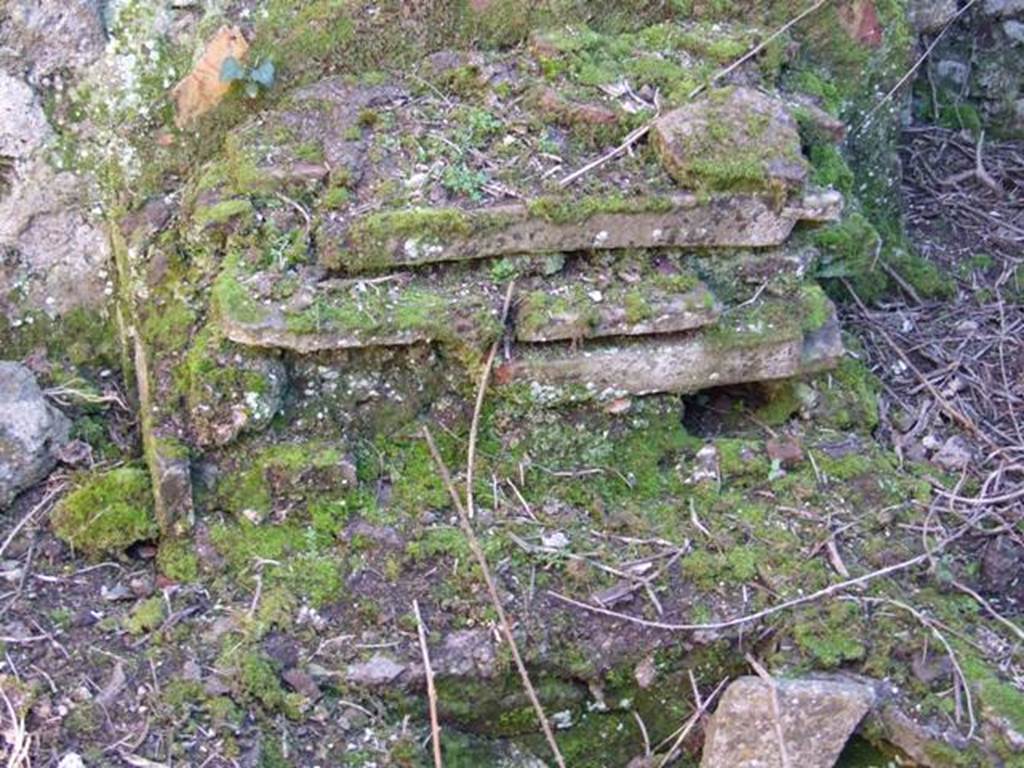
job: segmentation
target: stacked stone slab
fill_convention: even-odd
[[[693,391],[712,386],[790,377],[829,366],[842,352],[831,305],[812,287],[791,280],[788,292],[766,291],[741,307],[728,305],[727,294],[737,294],[736,285],[713,285],[686,265],[743,253],[749,261],[778,259],[798,222],[836,221],[843,202],[834,190],[809,190],[796,124],[780,101],[749,88],[727,88],[653,120],[653,149],[641,161],[612,159],[584,175],[577,184],[561,186],[523,176],[492,174],[491,188],[467,198],[434,203],[419,194],[415,157],[406,148],[434,133],[412,114],[410,90],[402,82],[368,88],[340,81],[321,82],[297,95],[277,126],[302,126],[303,135],[322,141],[323,167],[287,161],[287,147],[260,147],[259,154],[276,160],[257,174],[267,180],[343,179],[343,207],[316,211],[318,266],[296,281],[294,270],[229,263],[221,277],[234,299],[219,306],[218,321],[225,337],[242,346],[305,353],[457,341],[481,348],[500,334],[506,280],[494,279],[495,265],[522,256],[512,294],[508,347],[498,381],[581,386],[599,396]],[[733,190],[702,187],[702,170],[709,163],[734,164],[744,176]],[[216,194],[203,202],[196,219],[239,200],[238,217],[251,215],[244,199]],[[458,147],[463,126],[445,118],[437,141]],[[445,116],[464,114],[448,101]],[[260,135],[275,131],[263,122]]]
[[[231,463],[234,443],[275,424],[273,440],[298,438],[313,417],[349,434],[384,429],[373,413],[386,412],[392,426],[411,423],[438,402],[465,399],[493,342],[504,340],[493,377],[498,390],[541,407],[789,378],[829,368],[843,352],[833,305],[808,276],[816,257],[810,228],[842,218],[842,195],[812,186],[798,128],[782,97],[748,85],[714,87],[669,109],[657,92],[636,93],[628,84],[590,85],[559,57],[577,44],[536,38],[529,51],[435,55],[409,76],[327,78],[283,96],[277,107],[231,133],[222,152],[196,172],[173,209],[157,200],[124,222],[115,244],[151,293],[137,308],[139,328],[160,328],[165,315],[194,318],[185,345],[142,333],[134,354],[146,416],[147,452],[164,529],[192,513],[186,477],[199,452]],[[646,61],[662,54],[637,50]],[[637,141],[617,147],[631,132]]]

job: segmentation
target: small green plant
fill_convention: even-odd
[[[443,173],[442,180],[442,185],[452,193],[465,195],[474,201],[482,200],[482,189],[488,180],[486,173],[478,170],[473,170],[463,163],[453,166],[448,166]]]
[[[238,82],[242,84],[246,95],[250,98],[254,98],[259,95],[261,89],[267,90],[273,86],[275,80],[276,72],[273,62],[268,59],[251,68],[244,67],[235,57],[227,57],[222,63],[220,73],[220,81],[227,83]]]

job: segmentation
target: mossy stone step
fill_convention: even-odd
[[[517,340],[527,342],[545,342],[591,338],[661,334],[685,331],[714,323],[720,313],[720,307],[711,291],[702,283],[687,276],[680,276],[671,283],[660,285],[655,281],[632,285],[619,285],[603,290],[577,283],[557,285],[526,292],[517,303],[515,318]]]
[[[782,206],[770,195],[754,194],[697,195],[683,192],[659,195],[627,197],[541,197],[527,202],[474,208],[442,207],[382,210],[347,221],[327,220],[319,231],[318,240],[321,264],[330,269],[356,273],[408,266],[520,254],[665,247],[720,248],[760,248],[784,244],[798,221],[837,221],[843,209],[842,195],[833,191],[809,194]]]
[[[270,300],[263,303],[254,298],[250,302],[219,307],[218,316],[222,331],[229,340],[246,346],[284,349],[304,354],[330,350],[399,346],[432,341],[451,341],[476,347],[498,336],[501,330],[500,316],[503,298],[499,288],[490,281],[449,279],[440,284],[430,284],[405,272],[373,280],[323,280],[300,284],[288,298],[282,301]],[[266,275],[268,281],[280,280],[280,276]]]
[[[806,288],[798,301],[771,298],[722,318],[716,326],[683,334],[590,344],[579,350],[570,345],[539,345],[516,348],[516,356],[496,370],[496,381],[503,383],[523,382],[532,386],[583,388],[591,396],[643,395],[662,392],[687,393],[724,385],[789,378],[834,367],[844,352],[833,305],[817,288]]]
[[[218,282],[218,316],[221,329],[229,340],[248,346],[287,349],[301,353],[340,349],[401,346],[422,342],[454,342],[476,346],[498,337],[504,290],[485,272],[458,270],[392,274],[381,278],[311,280],[291,286],[287,275],[263,272],[240,279],[230,265]],[[695,275],[677,272],[662,275],[650,269],[638,274],[634,266],[611,268],[582,259],[559,274],[526,276],[517,281],[513,318],[516,340],[534,342],[679,332],[714,323],[721,309],[712,292]],[[272,298],[290,290],[286,299]]]

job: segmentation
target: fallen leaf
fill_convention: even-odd
[[[221,80],[222,67],[226,59],[232,58],[236,61],[243,61],[248,51],[248,44],[239,28],[225,26],[220,28],[204,50],[202,55],[191,72],[175,86],[171,93],[176,109],[175,124],[182,129],[218,105],[231,88],[232,83]]]

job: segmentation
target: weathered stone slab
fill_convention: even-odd
[[[781,207],[769,196],[756,194],[703,196],[687,193],[602,201],[577,201],[574,208],[565,200],[551,199],[473,209],[435,208],[377,212],[345,224],[326,222],[319,235],[321,263],[330,268],[356,272],[407,265],[466,260],[518,254],[663,247],[766,247],[780,245],[787,239],[798,221],[836,221],[842,210],[842,195],[833,191],[804,196],[799,202]],[[572,214],[573,209],[587,214]]]
[[[253,296],[244,304],[220,306],[217,311],[221,329],[229,340],[244,346],[286,349],[305,354],[321,351],[359,348],[404,346],[422,342],[452,340],[473,345],[495,337],[499,332],[503,298],[499,289],[491,282],[478,280],[451,280],[433,286],[423,280],[410,284],[411,275],[396,275],[384,281],[332,280],[303,284],[284,302],[262,301]],[[222,275],[221,281],[232,279],[230,275]]]
[[[247,346],[288,349],[302,353],[353,348],[405,346],[425,341],[463,341],[473,345],[497,337],[504,293],[485,271],[461,276],[407,273],[393,275],[384,280],[334,279],[305,282],[285,301],[272,300],[278,276],[263,272],[235,284],[248,292],[249,302],[223,303],[217,314],[227,339]],[[515,339],[538,342],[674,333],[713,324],[721,308],[710,290],[691,274],[633,276],[633,284],[618,280],[597,267],[585,265],[563,274],[520,278],[513,298]],[[257,293],[246,285],[260,286]],[[229,273],[220,279],[234,280]]]
[[[516,315],[516,339],[529,342],[544,342],[615,336],[629,336],[674,333],[713,324],[721,311],[713,295],[702,283],[688,290],[672,293],[661,291],[646,285],[631,289],[608,292],[579,286],[568,286],[530,293],[520,302]]]
[[[498,368],[495,379],[503,384],[518,381],[550,386],[582,386],[597,396],[620,394],[642,395],[660,392],[688,393],[723,385],[788,378],[827,369],[835,365],[843,351],[838,325],[832,312],[820,327],[804,331],[795,307],[796,322],[755,321],[740,328],[712,328],[685,334],[614,343],[594,344],[576,350],[569,346],[540,346],[518,350],[516,358]]]
[[[874,703],[875,693],[871,686],[843,680],[821,679],[775,680],[779,713],[777,722],[771,684],[757,677],[743,677],[734,681],[723,695],[708,727],[700,768],[781,768],[785,765],[803,768],[832,768],[849,737]],[[780,727],[788,761],[783,758],[779,742]]]

